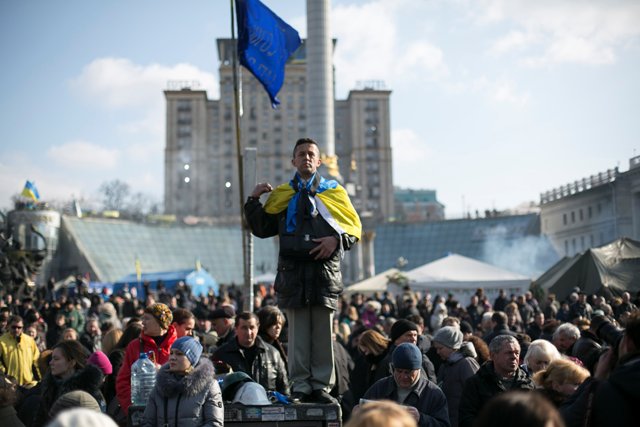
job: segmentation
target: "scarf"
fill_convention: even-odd
[[[334,180],[327,180],[316,173],[305,183],[297,172],[290,182],[276,187],[270,195],[264,206],[265,211],[270,214],[278,214],[286,210],[286,232],[294,232],[296,227],[300,197],[307,198],[311,205],[312,213],[317,211],[338,234],[346,233],[360,240],[362,227],[360,219],[351,202],[345,189]]]

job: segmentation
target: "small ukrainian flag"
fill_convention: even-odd
[[[21,195],[27,198],[31,198],[34,202],[37,202],[40,198],[37,188],[36,189],[35,184],[28,180],[27,180],[23,189]]]

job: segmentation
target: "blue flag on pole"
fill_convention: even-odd
[[[281,103],[276,96],[284,83],[285,65],[289,57],[301,45],[301,40],[297,31],[285,22],[266,6],[258,0],[236,0],[238,35],[238,52],[240,63],[252,73],[261,83],[267,92],[274,107]]]

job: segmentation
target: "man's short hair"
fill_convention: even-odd
[[[495,312],[494,312],[491,318],[492,321],[499,325],[503,325],[507,324],[508,320],[508,319],[505,313],[501,311],[497,311]]]
[[[259,323],[260,324],[257,314],[250,312],[245,311],[236,315],[236,328],[239,324],[241,320],[248,321],[251,319],[255,319],[259,327]]]
[[[553,338],[557,338],[559,335],[563,335],[569,338],[572,338],[576,340],[580,338],[580,331],[577,326],[571,323],[562,323],[556,330],[553,335]]]
[[[10,325],[14,323],[22,322],[24,325],[24,321],[22,317],[18,315],[13,315],[9,318],[8,323]]]
[[[516,344],[520,347],[518,340],[514,337],[510,335],[499,335],[492,339],[489,345],[489,350],[491,354],[495,354],[501,351],[501,350],[505,344]]]
[[[296,150],[300,145],[307,144],[312,144],[316,146],[319,152],[320,149],[319,144],[314,140],[310,138],[306,137],[305,138],[301,138],[297,140],[293,150],[292,156],[295,157]]]

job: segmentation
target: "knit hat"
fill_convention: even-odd
[[[153,316],[158,322],[161,328],[167,330],[173,319],[172,313],[168,306],[162,303],[156,303],[145,308],[144,312],[149,314]]]
[[[175,349],[183,353],[187,358],[190,362],[192,366],[195,366],[198,362],[203,351],[203,347],[197,340],[190,336],[184,336],[179,338],[172,344],[171,349]]]
[[[473,333],[473,328],[469,322],[463,320],[463,321],[460,322],[460,329],[463,334],[468,333]]]
[[[418,331],[418,328],[416,324],[408,320],[404,319],[400,319],[393,324],[390,331],[390,339],[392,343],[398,338],[408,331]]]
[[[223,306],[218,308],[210,313],[209,318],[210,320],[214,320],[220,318],[230,318],[228,319],[234,318],[236,314],[235,311],[234,307],[230,305],[225,305]]]
[[[463,341],[463,334],[458,328],[450,326],[446,326],[439,329],[434,335],[432,341],[440,344],[446,347],[456,350],[460,349]]]
[[[419,348],[415,344],[407,343],[402,343],[393,351],[392,360],[393,367],[399,369],[414,370],[421,369],[422,365],[422,354]]]
[[[110,375],[113,371],[112,364],[105,353],[101,351],[97,351],[92,353],[87,360],[87,363],[93,365],[97,367],[102,371],[104,375]]]
[[[98,411],[82,408],[76,408],[60,412],[46,427],[118,427],[111,417]]]
[[[84,408],[94,410],[100,412],[100,407],[95,398],[85,391],[79,390],[74,390],[59,397],[54,403],[49,411],[49,415],[53,417],[61,411],[72,408]]]

